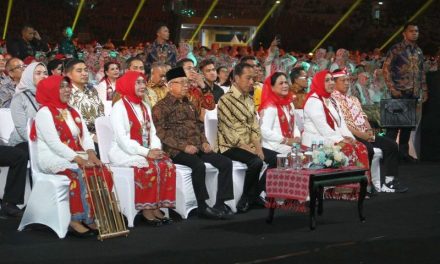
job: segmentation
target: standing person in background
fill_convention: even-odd
[[[38,32],[34,28],[33,26],[29,25],[23,25],[21,32],[21,38],[16,40],[10,41],[7,42],[7,49],[10,54],[14,57],[18,58],[22,60],[29,56],[35,57],[37,51],[49,52],[49,49],[47,43],[43,42]]]
[[[145,63],[147,72],[151,71],[151,67],[154,62],[159,62],[171,65],[172,68],[176,65],[177,57],[177,50],[176,46],[169,41],[170,32],[167,26],[161,23],[157,28],[156,33],[156,40],[147,48],[145,53],[147,57]]]
[[[405,40],[394,45],[389,50],[383,66],[384,79],[393,99],[412,99],[416,100],[421,97],[422,103],[426,102],[428,98],[428,90],[426,82],[426,76],[424,70],[424,59],[422,50],[416,43],[419,36],[419,30],[417,25],[413,23],[409,23],[404,26],[403,36]],[[409,143],[411,128],[388,128],[386,135],[395,141],[399,132],[399,152],[401,160],[408,162],[414,162],[418,161],[409,155]]]

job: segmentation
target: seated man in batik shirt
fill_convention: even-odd
[[[84,61],[76,59],[72,59],[65,64],[65,74],[71,80],[72,90],[72,95],[69,102],[69,105],[77,110],[81,114],[92,137],[95,143],[97,143],[95,124],[95,120],[99,117],[104,115],[104,106],[100,98],[99,98],[97,90],[92,86],[88,88],[88,78],[89,74],[88,69]]]
[[[150,78],[147,84],[147,96],[151,106],[152,108],[156,103],[164,98],[168,92],[168,88],[166,85],[166,80],[165,75],[167,70],[166,69],[165,64],[156,62],[158,63],[153,63],[151,67]]]
[[[331,74],[335,80],[335,89],[331,96],[338,103],[347,127],[357,140],[364,144],[367,147],[370,164],[374,154],[374,148],[380,148],[383,154],[384,170],[385,179],[372,179],[372,183],[377,191],[390,192],[405,192],[409,189],[398,184],[398,147],[396,142],[389,138],[374,134],[367,117],[363,110],[358,98],[353,96],[347,95],[349,84],[349,78],[346,71],[338,69]],[[381,182],[385,182],[382,186]]]

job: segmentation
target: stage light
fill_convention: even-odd
[[[85,0],[81,0],[77,10],[75,18],[73,24],[71,28],[72,28],[72,32],[74,31],[78,20],[81,12],[84,5]]]
[[[432,4],[435,0],[428,0],[410,19],[406,22],[410,22],[412,21],[416,18]],[[382,50],[398,35],[403,31],[404,27],[405,26],[402,26],[380,47],[380,50]]]
[[[383,2],[378,2],[379,5],[383,5]]]
[[[313,53],[314,52],[323,44],[334,31],[342,24],[357,7],[362,1],[363,0],[357,0],[343,16],[324,37],[315,47],[311,52]]]
[[[6,16],[4,28],[3,35],[3,40],[7,39],[6,38],[6,36],[8,25],[11,12],[13,3],[13,0],[9,0],[8,3],[7,11]]]
[[[272,13],[274,12],[281,2],[281,0],[277,0],[271,8],[267,13],[263,19],[260,23],[252,36],[247,40],[246,45],[250,45],[249,44],[255,37],[261,28],[266,22]]]
[[[124,35],[123,40],[125,41],[129,33],[130,32],[133,25],[143,6],[144,5],[146,0],[141,0],[129,25]]]
[[[198,26],[196,30],[193,34],[189,42],[189,43],[193,43],[194,40],[201,28],[205,23],[214,9],[218,2],[218,0],[213,1],[213,2],[203,18],[201,22]]]

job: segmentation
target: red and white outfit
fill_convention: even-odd
[[[262,139],[262,147],[281,153],[286,154],[291,151],[291,146],[282,143],[287,138],[300,137],[300,132],[298,128],[295,124],[294,111],[294,107],[291,101],[292,96],[290,93],[285,97],[283,98],[273,93],[271,83],[272,74],[264,82],[261,100],[261,105],[259,106],[260,124]]]
[[[137,210],[150,209],[154,209],[162,207],[175,207],[175,182],[176,170],[174,165],[171,160],[167,157],[157,160],[147,158],[149,151],[156,148],[161,149],[161,143],[159,139],[156,135],[156,130],[151,118],[151,111],[147,105],[143,103],[141,99],[135,95],[134,89],[137,78],[143,74],[131,71],[125,74],[117,81],[118,93],[122,94],[122,98],[114,104],[110,118],[114,134],[112,145],[108,155],[112,165],[124,167],[133,167],[135,178],[135,206]]]

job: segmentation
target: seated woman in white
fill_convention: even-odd
[[[336,101],[331,97],[335,84],[331,73],[327,70],[323,70],[315,75],[312,81],[311,90],[308,94],[304,106],[304,131],[302,135],[302,144],[308,147],[312,147],[312,142],[328,144],[338,144],[342,147],[341,151],[349,158],[349,165],[353,165],[368,168],[369,166],[367,149],[361,142],[357,141],[347,127]]]
[[[71,233],[77,236],[84,237],[93,236],[97,234],[96,226],[94,224],[94,213],[90,202],[90,198],[87,194],[87,187],[84,178],[84,171],[89,175],[93,175],[95,171],[101,171],[107,183],[107,186],[111,191],[112,187],[111,174],[102,164],[100,160],[96,157],[93,141],[81,115],[67,104],[72,94],[71,86],[67,77],[53,75],[39,82],[36,92],[36,99],[41,108],[36,115],[35,121],[32,126],[30,134],[31,141],[37,140],[38,166],[41,171],[45,173],[64,175],[70,179],[69,196],[69,201],[71,217],[70,227],[72,228]],[[89,155],[87,160],[81,157],[77,152],[85,152]]]
[[[158,226],[171,223],[171,219],[164,217],[159,208],[164,207],[171,208],[175,206],[175,186],[176,168],[172,162],[161,149],[161,143],[159,139],[156,135],[156,130],[151,118],[151,110],[142,100],[146,91],[146,78],[143,74],[133,71],[128,71],[122,77],[117,80],[117,92],[123,97],[114,104],[111,116],[110,115],[114,136],[109,154],[110,162],[114,165],[122,167],[133,167],[135,184],[135,208],[142,211],[146,223],[153,226]]]
[[[259,107],[260,123],[262,138],[262,146],[265,148],[270,149],[279,153],[288,154],[291,150],[292,144],[301,142],[300,132],[295,124],[294,111],[294,107],[292,103],[292,95],[289,91],[289,86],[286,74],[281,72],[275,72],[265,80],[262,93],[262,102]]]
[[[114,61],[109,61],[111,62],[106,62],[104,65],[104,76],[100,82],[96,87],[96,89],[98,93],[98,95],[102,102],[112,101],[113,97],[113,94],[115,90],[116,82],[117,78],[119,78],[120,74],[120,67],[119,63]]]

